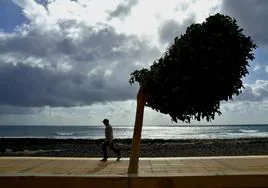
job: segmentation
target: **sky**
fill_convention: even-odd
[[[236,19],[246,35],[250,35],[258,47],[255,52],[255,60],[250,63],[249,73],[243,80],[244,87],[243,92],[231,101],[221,103],[222,116],[216,116],[215,120],[210,122],[202,121],[192,121],[191,124],[268,124],[268,46],[268,27],[266,20],[268,16],[268,0],[157,0],[52,0],[0,0],[0,125],[99,125],[104,118],[109,118],[112,125],[134,125],[138,84],[133,86],[129,84],[130,73],[137,69],[147,68],[164,53],[168,46],[176,36],[180,36],[190,24],[203,22],[207,16],[219,13],[226,14]],[[146,107],[144,118],[144,125],[174,124],[169,116],[154,111]]]

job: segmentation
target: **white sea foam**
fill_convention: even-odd
[[[251,130],[245,129],[241,129],[238,131],[245,133],[255,133],[259,131],[257,130]]]
[[[56,135],[61,136],[73,136],[75,134],[72,132],[57,132]]]

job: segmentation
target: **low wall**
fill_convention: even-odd
[[[26,175],[21,176],[17,175],[6,175],[4,176],[0,176],[0,187],[5,188],[62,188],[60,187],[69,188],[90,188],[94,187],[101,188],[110,188],[114,187],[119,188],[157,188],[155,187],[164,188],[176,188],[174,187],[183,188],[235,188],[268,188],[268,175],[232,175],[210,176],[167,176],[163,177],[159,176],[155,177],[125,176],[59,176],[55,175],[51,176],[47,175],[42,176]]]

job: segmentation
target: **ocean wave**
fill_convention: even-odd
[[[59,136],[72,136],[75,134],[72,132],[57,132],[56,135]]]
[[[254,130],[250,129],[251,130],[247,129],[240,129],[239,131],[243,133],[254,133],[258,132],[258,130]]]

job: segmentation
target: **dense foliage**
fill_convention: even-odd
[[[193,24],[187,28],[186,33],[180,37],[176,37],[173,44],[169,47],[164,55],[159,59],[148,69],[136,70],[131,74],[130,83],[138,82],[143,90],[149,94],[149,100],[147,100],[146,105],[162,113],[170,115],[173,121],[181,120],[189,123],[191,119],[195,119],[199,121],[204,118],[208,121],[213,120],[216,114],[221,114],[220,109],[220,101],[232,99],[232,96],[240,94],[243,84],[241,79],[248,73],[249,60],[254,60],[254,55],[252,51],[257,47],[250,38],[242,33],[243,29],[239,28],[235,20],[228,16],[217,14],[207,18],[202,24]]]

